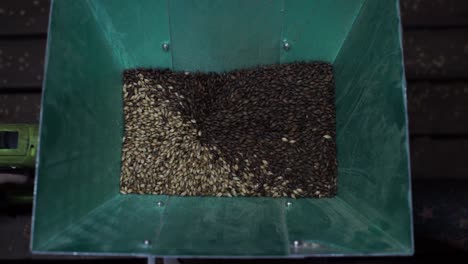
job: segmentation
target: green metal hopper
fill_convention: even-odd
[[[187,256],[298,257],[317,255],[408,255],[413,253],[410,182],[404,70],[402,60],[400,17],[397,0],[197,0],[82,0],[55,0],[52,4],[43,99],[33,228],[31,245],[34,252],[53,253]],[[339,169],[338,194],[335,198],[309,199],[203,197],[186,197],[118,194],[123,128],[122,105],[122,71],[131,68],[168,68],[179,71],[222,71],[253,67],[257,65],[318,60],[333,63],[336,81],[337,141]]]

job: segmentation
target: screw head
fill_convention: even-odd
[[[162,201],[157,201],[157,203],[156,203],[158,207],[163,207],[164,206],[164,202]]]
[[[169,43],[163,43],[162,46],[163,51],[165,51],[165,52],[169,51],[170,47]]]
[[[302,242],[297,240],[295,240],[294,242],[293,240],[293,245],[294,247],[298,247],[301,246]]]
[[[291,47],[289,42],[285,41],[283,43],[283,49],[287,51],[290,50]]]
[[[151,241],[149,240],[145,240],[144,239],[143,244],[147,246],[151,244]]]

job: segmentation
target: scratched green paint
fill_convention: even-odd
[[[270,0],[248,1],[244,0],[224,1],[140,0],[137,5],[123,0],[57,0],[53,2],[49,39],[41,128],[32,241],[33,252],[57,253],[192,256],[273,256],[346,255],[407,255],[412,253],[412,237],[406,112],[399,15],[396,0],[322,0],[300,1]],[[121,140],[123,127],[121,89],[121,70],[135,67],[168,68],[178,70],[222,71],[264,64],[289,62],[297,60],[323,60],[335,63],[339,174],[339,188],[337,197],[324,199],[302,199],[187,197],[119,194]],[[288,52],[282,49],[282,39],[291,40],[291,48]],[[166,53],[160,46],[170,40],[171,48]],[[287,201],[293,202],[291,206],[285,207]]]

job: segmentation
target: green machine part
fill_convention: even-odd
[[[38,125],[28,124],[0,124],[0,167],[34,168],[35,166],[38,138]]]
[[[48,38],[40,139],[31,248],[33,252],[44,253],[189,256],[284,257],[362,255],[410,255],[413,251],[411,189],[409,167],[409,149],[401,29],[398,0],[158,0],[54,0],[52,6]],[[319,60],[333,64],[336,84],[336,98],[338,169],[338,193],[336,197],[320,199],[301,199],[246,197],[185,197],[158,195],[121,195],[119,189],[123,129],[122,88],[122,71],[132,68],[164,68],[180,71],[220,72],[260,65]]]

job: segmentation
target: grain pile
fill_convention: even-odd
[[[219,74],[188,73],[165,70],[129,70],[124,72],[123,94],[125,127],[123,143],[121,185],[121,193],[217,196],[319,197],[335,196],[336,190],[337,163],[336,158],[334,84],[332,66],[325,63],[294,63],[268,66]]]

